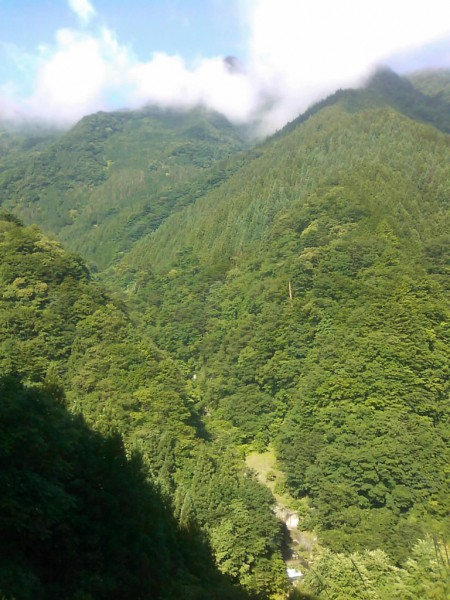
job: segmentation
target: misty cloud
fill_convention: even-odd
[[[82,23],[86,24],[96,15],[96,11],[92,4],[87,0],[68,0],[69,6],[76,15],[81,21]]]
[[[425,11],[423,4],[400,0],[379,0],[375,2],[362,0],[309,0],[305,1],[293,0],[248,0],[246,7],[249,36],[248,42],[250,67],[256,78],[268,93],[277,93],[277,101],[272,114],[272,124],[280,126],[314,101],[339,88],[358,84],[378,65],[387,63],[397,53],[421,46],[433,40],[450,34],[450,4],[444,0],[429,0]]]
[[[237,4],[246,33],[245,50],[238,68],[230,69],[230,62],[218,57],[199,59],[194,65],[187,65],[182,57],[156,51],[146,62],[136,57],[131,48],[121,43],[111,29],[105,26],[86,26],[97,12],[89,0],[69,0],[69,5],[83,24],[82,29],[62,29],[56,32],[54,44],[40,48],[35,63],[33,93],[20,96],[11,81],[0,86],[0,109],[6,117],[16,113],[69,124],[91,111],[128,107],[136,108],[151,103],[173,107],[205,106],[223,113],[232,120],[242,122],[255,118],[265,108],[265,130],[272,131],[291,119],[313,102],[340,87],[357,84],[379,64],[388,63],[396,55],[409,52],[450,35],[450,4],[443,0],[428,0],[426,9],[404,0],[368,2],[353,0],[307,0],[246,0]]]

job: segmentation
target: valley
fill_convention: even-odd
[[[202,109],[179,111],[156,108],[89,115],[68,131],[24,131],[0,127],[0,388],[5,399],[0,425],[5,436],[5,470],[0,529],[13,544],[0,565],[0,594],[7,598],[114,598],[150,598],[196,600],[444,599],[449,597],[450,427],[450,109],[447,77],[430,73],[408,79],[382,69],[361,89],[339,90],[266,139],[256,138],[249,127],[234,125],[218,114]],[[29,549],[44,543],[48,562]],[[58,564],[68,565],[66,580]]]
[[[291,582],[295,585],[302,579],[309,568],[317,545],[317,536],[312,531],[303,531],[299,516],[307,507],[307,503],[300,503],[291,496],[287,490],[283,473],[277,468],[275,455],[272,448],[263,453],[253,452],[246,456],[246,464],[248,468],[255,472],[258,480],[270,489],[276,501],[274,508],[275,515],[285,524],[285,537],[283,551],[283,555],[286,567],[286,571]]]

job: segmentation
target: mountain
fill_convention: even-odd
[[[28,150],[15,144],[17,165],[8,157],[0,174],[3,205],[28,221],[36,220],[96,266],[91,272],[84,261],[35,227],[25,227],[10,213],[2,214],[0,246],[0,367],[19,376],[28,390],[60,392],[72,414],[81,413],[87,425],[104,437],[119,432],[129,455],[138,449],[152,483],[164,497],[182,531],[201,531],[208,541],[218,568],[231,583],[260,598],[300,597],[319,598],[440,598],[448,595],[450,421],[449,384],[450,313],[449,276],[450,107],[443,93],[429,96],[413,82],[382,69],[360,90],[340,90],[316,105],[267,140],[250,142],[243,131],[202,110],[180,114],[149,108],[141,112],[98,114],[86,118],[70,131]],[[299,519],[300,543],[295,547],[306,574],[296,591],[288,588],[283,559],[283,528],[272,512],[281,495]],[[276,471],[269,472],[276,498],[243,463],[249,452],[261,459],[267,450],[277,455]],[[208,589],[207,574],[198,589]]]
[[[56,234],[73,250],[78,251],[95,264],[104,267],[122,255],[137,238],[157,228],[170,212],[193,201],[203,188],[216,185],[227,173],[227,156],[245,148],[247,135],[244,129],[233,127],[224,117],[199,109],[181,113],[152,107],[143,110],[112,113],[99,113],[86,117],[70,130],[62,133],[51,143],[19,158],[0,162],[0,195],[3,207],[13,211],[29,223],[38,223],[49,233]]]
[[[336,185],[340,175],[356,171],[358,166],[371,162],[395,171],[396,163],[400,165],[402,158],[393,156],[395,149],[387,149],[384,156],[382,152],[383,140],[379,139],[382,134],[397,139],[396,143],[404,155],[408,153],[407,144],[421,143],[421,137],[438,136],[430,109],[429,121],[433,121],[433,129],[420,129],[416,119],[409,119],[407,103],[391,100],[405,96],[407,91],[413,89],[410,84],[392,73],[381,72],[371,81],[366,89],[339,91],[305,113],[267,141],[248,151],[243,166],[227,181],[191,206],[175,215],[153,235],[145,237],[123,261],[125,267],[147,254],[152,254],[151,266],[157,269],[170,263],[177,253],[184,252],[188,246],[199,256],[203,253],[210,261],[213,254],[223,258],[232,256],[245,244],[260,237],[272,223],[275,215],[317,188]],[[441,161],[444,157],[437,156],[435,162],[445,178],[445,168]],[[410,164],[406,176],[414,178],[415,165]],[[165,236],[170,237],[172,228],[177,230],[177,236],[169,243]],[[439,142],[445,152],[447,137],[441,136]],[[431,208],[425,204],[425,209],[433,217]],[[434,142],[430,140],[430,153],[434,148]],[[400,110],[395,104],[402,104],[404,109]],[[397,93],[393,92],[395,80]],[[353,166],[355,159],[360,163]],[[367,175],[362,172],[361,180]],[[280,185],[284,190],[279,194]]]
[[[135,324],[122,300],[94,281],[79,256],[65,252],[59,243],[44,236],[36,227],[24,227],[14,215],[0,213],[0,371],[2,375],[0,412],[2,479],[0,531],[3,539],[12,539],[17,550],[0,571],[0,593],[6,597],[34,598],[39,597],[110,597],[110,590],[117,590],[116,597],[171,598],[254,598],[267,598],[268,591],[285,589],[287,583],[281,555],[282,527],[272,512],[273,496],[247,472],[235,448],[226,449],[226,438],[209,440],[195,407],[195,396],[184,366],[159,349]],[[59,572],[77,550],[87,557],[73,560],[66,581]],[[229,545],[236,536],[241,544]],[[161,553],[155,559],[155,544]]]
[[[61,131],[36,124],[24,123],[11,123],[0,120],[0,177],[7,171],[16,169],[19,164],[24,164],[30,162],[50,145],[60,137]]]
[[[373,101],[386,77],[382,75],[363,90],[338,93],[252,151],[252,158],[224,183],[188,207],[170,216],[153,235],[139,241],[115,270],[150,335],[160,346],[195,370],[199,407],[207,424],[225,420],[235,432],[236,441],[260,445],[275,444],[292,495],[308,500],[311,512],[305,523],[320,529],[322,539],[335,551],[385,548],[395,561],[403,561],[415,540],[433,530],[446,531],[449,416],[448,392],[449,324],[449,190],[450,137],[427,121],[412,118],[415,94],[406,110],[398,110],[411,86],[399,79],[399,94],[385,94],[383,103]],[[387,75],[390,91],[394,75]]]
[[[443,99],[447,102],[450,102],[450,70],[446,69],[435,69],[433,70],[420,71],[409,76],[409,80],[413,83],[414,87],[426,95],[433,98]]]
[[[125,598],[203,599],[216,598],[251,600],[251,596],[238,589],[213,563],[208,546],[194,530],[187,532],[180,527],[160,493],[148,480],[146,470],[138,456],[127,457],[120,435],[103,436],[87,427],[81,417],[70,414],[61,402],[61,392],[22,385],[14,376],[0,378],[0,423],[2,427],[1,478],[2,483],[0,528],[2,540],[0,551],[0,591],[4,598]]]
[[[234,126],[221,116],[202,109],[180,112],[149,107],[140,111],[125,111],[113,113],[99,113],[86,117],[68,132],[50,132],[36,126],[32,130],[6,128],[0,136],[0,199],[3,207],[14,212],[28,223],[37,223],[48,233],[55,235],[72,250],[83,254],[93,268],[103,269],[120,260],[139,240],[158,228],[171,213],[194,202],[211,189],[218,186],[239,169],[243,161],[251,161],[252,153],[242,153],[251,142],[249,129]],[[350,111],[373,107],[388,106],[412,118],[431,123],[444,131],[450,131],[449,103],[443,96],[429,97],[414,87],[410,81],[387,70],[380,70],[371,79],[364,90],[341,90],[312,108],[276,135],[281,135],[314,113],[336,103]]]
[[[340,89],[323,100],[315,104],[305,112],[288,124],[274,136],[283,136],[286,132],[291,131],[299,125],[324,108],[339,103],[344,106],[349,112],[361,110],[365,108],[390,107],[403,114],[421,122],[427,122],[446,132],[450,131],[449,110],[449,99],[444,95],[429,95],[420,84],[421,73],[408,78],[399,76],[388,68],[380,68],[371,75],[363,89]],[[435,82],[434,75],[430,74],[431,80]]]

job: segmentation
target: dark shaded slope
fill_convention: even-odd
[[[0,429],[1,433],[0,468],[0,592],[3,598],[30,599],[74,598],[161,599],[192,598],[208,600],[212,597],[225,599],[250,598],[219,573],[211,558],[210,550],[195,530],[181,530],[161,496],[148,481],[140,456],[127,457],[120,436],[104,437],[87,428],[81,417],[73,417],[62,405],[61,392],[24,387],[15,377],[2,377],[0,381]]]

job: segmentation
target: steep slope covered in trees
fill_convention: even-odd
[[[450,414],[448,380],[449,336],[448,258],[449,242],[450,138],[433,127],[416,121],[389,107],[367,106],[365,91],[350,104],[347,93],[258,148],[260,154],[220,187],[166,221],[156,233],[142,242],[126,257],[118,270],[156,342],[196,370],[198,403],[212,432],[228,423],[234,427],[236,443],[275,441],[290,489],[298,497],[309,496],[311,509],[308,525],[319,528],[321,539],[336,551],[384,548],[394,561],[402,562],[415,541],[428,533],[447,534]]]
[[[47,147],[61,136],[62,132],[58,130],[41,125],[28,123],[16,124],[0,120],[0,173],[11,168],[17,167],[19,163],[24,163],[30,161]]]
[[[190,202],[206,187],[214,186],[227,172],[226,158],[245,146],[244,131],[234,127],[222,116],[199,109],[185,112],[149,108],[139,111],[128,111],[113,113],[99,113],[85,117],[73,128],[39,151],[18,156],[21,160],[0,162],[0,202],[5,208],[13,210],[28,223],[36,223],[49,232],[53,232],[73,250],[83,252],[84,257],[103,267],[119,257],[136,239],[156,228],[173,210]],[[221,159],[225,160],[218,169],[211,171],[211,167]]]
[[[244,453],[272,445],[300,510],[300,528],[315,530],[324,549],[306,576],[304,590],[321,598],[439,598],[448,595],[450,420],[449,380],[450,110],[444,94],[428,94],[386,70],[377,74],[364,90],[341,90],[306,112],[268,140],[245,152],[239,133],[217,117],[198,112],[179,115],[152,110],[88,117],[56,143],[36,146],[30,157],[19,148],[17,169],[10,158],[0,174],[3,203],[31,220],[37,219],[102,267],[124,258],[101,276],[126,291],[126,299],[93,281],[83,261],[33,228],[22,227],[11,214],[0,220],[0,366],[4,372],[17,373],[30,387],[16,389],[18,397],[65,392],[70,411],[81,412],[90,426],[106,435],[120,431],[129,454],[139,450],[151,478],[170,505],[182,535],[192,540],[198,526],[210,542],[220,572],[262,599],[287,592],[281,553],[282,528],[272,513],[274,499],[243,466]],[[215,573],[198,575],[196,561],[186,567],[197,583],[182,597],[207,597],[211,581],[222,582],[224,598],[231,588]]]
[[[137,330],[124,305],[91,279],[89,272],[80,258],[66,253],[58,243],[45,238],[36,227],[25,228],[11,215],[3,214],[0,220],[0,372],[15,374],[38,390],[49,390],[60,396],[64,392],[72,412],[82,413],[91,427],[105,435],[122,434],[129,452],[139,451],[146,469],[174,511],[177,526],[183,527],[180,535],[195,553],[198,526],[210,543],[219,568],[225,574],[223,597],[228,597],[226,581],[244,585],[251,593],[258,592],[265,596],[286,586],[281,555],[282,530],[271,510],[274,498],[246,473],[232,447],[225,454],[226,439],[208,443],[196,410],[192,386],[184,367]],[[209,591],[214,588],[214,568],[209,574],[207,564],[200,568],[207,556],[200,543],[198,563],[194,561],[191,574],[197,590],[183,592],[183,597],[210,598]],[[37,400],[32,393],[18,389],[18,413],[14,413],[14,394],[3,425],[7,431],[13,420],[26,438],[27,422],[21,423],[25,400],[30,399],[30,411]],[[161,574],[162,582],[169,580],[178,556],[172,552],[178,538],[174,538],[160,567],[172,571]],[[35,417],[40,433],[33,443],[56,435],[53,430],[63,416],[56,415],[47,433],[39,410]],[[101,546],[103,534],[108,539],[115,527],[116,512],[103,522],[96,542]],[[120,571],[112,584],[118,589],[127,582],[127,574],[121,578],[119,560],[114,565]],[[58,521],[58,528],[69,527],[66,519],[72,519],[69,506]],[[54,452],[63,460],[70,448],[56,444]],[[111,485],[126,487],[127,467],[120,482],[115,480]],[[95,571],[96,559],[93,555],[92,562],[79,568]],[[39,456],[40,447],[30,447],[25,454]],[[19,556],[13,559],[12,570],[21,570]],[[88,532],[77,531],[82,547]],[[124,534],[133,537],[134,521],[129,532],[124,522]],[[78,466],[78,446],[70,459]],[[90,479],[83,486],[83,493],[89,494]],[[133,577],[137,577],[137,563],[133,561]],[[33,480],[41,477],[38,464]],[[108,450],[106,461],[115,460]],[[36,597],[34,590],[23,598]],[[50,497],[46,510],[53,510]],[[18,512],[23,499],[18,498]],[[159,519],[157,510],[151,518]],[[37,589],[30,580],[30,590]],[[147,590],[142,597],[152,597]],[[233,544],[236,537],[242,545]],[[161,591],[156,597],[165,597]]]
[[[13,377],[1,377],[0,382],[0,428],[2,436],[0,455],[1,468],[0,519],[0,593],[3,598],[97,598],[159,598],[163,599],[194,598],[208,600],[213,596],[229,600],[251,598],[231,584],[230,579],[221,575],[213,563],[209,548],[194,529],[182,531],[161,496],[149,482],[139,456],[127,458],[120,437],[116,435],[105,437],[88,429],[81,418],[69,414],[63,405],[61,391],[26,387]]]
[[[431,70],[420,71],[411,75],[409,78],[415,88],[428,96],[436,98],[439,97],[450,103],[450,70],[446,69],[433,69]]]

